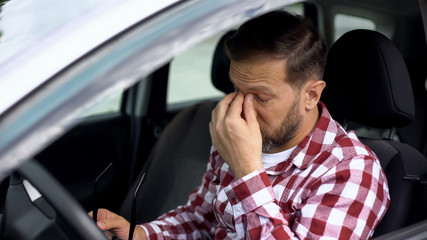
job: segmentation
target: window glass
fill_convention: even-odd
[[[220,34],[197,45],[188,51],[176,57],[172,62],[170,67],[167,98],[167,104],[176,103],[201,99],[205,99],[223,96],[224,94],[216,89],[211,82],[211,78],[210,75],[213,56],[216,45],[222,34]]]
[[[334,40],[336,40],[345,33],[351,30],[357,29],[361,29],[376,30],[376,26],[375,22],[369,19],[351,15],[343,14],[339,14],[335,15],[334,22]]]
[[[283,9],[289,12],[294,13],[300,15],[304,15],[304,4],[302,3],[297,3],[299,4],[295,4],[288,6],[287,6]]]
[[[218,41],[225,32],[222,33],[203,42],[189,50],[178,56],[171,62],[169,77],[167,99],[167,105],[171,104],[212,98],[221,97],[225,95],[214,87],[211,81],[211,66],[215,48]],[[285,10],[298,14],[303,14],[303,4],[300,3],[285,7]]]
[[[86,110],[86,111],[82,112],[79,118],[83,118],[92,116],[105,114],[116,113],[120,111],[121,110],[121,106],[123,94],[123,92],[120,93],[111,95],[102,99]]]

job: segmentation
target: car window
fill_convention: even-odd
[[[178,103],[214,98],[218,98],[224,96],[224,93],[216,89],[211,82],[211,67],[214,51],[217,43],[222,36],[226,31],[224,31],[213,37],[206,40],[174,58],[170,66],[167,99],[167,105]],[[285,7],[285,10],[292,12],[296,14],[303,15],[303,4],[299,3]]]
[[[213,54],[217,43],[223,32],[197,45],[191,49],[177,56],[171,63],[169,78],[167,98],[167,104],[170,104],[201,99],[205,99],[223,96],[223,93],[216,89],[211,82],[210,75],[210,69],[212,62]]]
[[[352,15],[340,13],[339,13],[335,15],[334,20],[334,41],[335,41],[341,36],[345,33],[349,31],[354,29],[358,29],[377,30],[377,29],[376,25],[374,21],[370,19]]]
[[[304,3],[300,3],[296,4],[293,4],[285,7],[284,9],[290,12],[300,15],[304,15]]]
[[[82,112],[79,118],[82,118],[107,114],[117,113],[120,112],[122,103],[123,96],[123,92],[118,93],[120,94],[114,94],[106,97],[102,99],[86,110]]]

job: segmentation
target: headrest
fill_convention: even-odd
[[[338,120],[344,119],[368,126],[382,128],[401,127],[407,125],[413,120],[415,113],[415,106],[410,77],[403,58],[394,44],[386,37],[378,32],[367,30],[355,30],[345,34],[333,44],[328,54],[324,77],[326,85],[322,98],[334,118]]]
[[[234,34],[235,30],[232,30],[223,35],[219,41],[215,50],[212,64],[211,75],[212,82],[215,87],[219,90],[227,94],[234,91],[234,87],[229,78],[230,59],[227,56],[225,52],[224,43],[227,38],[233,34]]]

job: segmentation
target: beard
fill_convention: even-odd
[[[260,128],[262,137],[262,152],[268,152],[277,148],[283,145],[295,137],[297,130],[299,129],[303,119],[303,116],[299,113],[298,108],[298,99],[295,99],[294,104],[293,102],[292,107],[287,114],[285,119],[278,128],[273,130],[272,132],[267,130],[267,129],[262,127]]]

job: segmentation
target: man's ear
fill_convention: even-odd
[[[305,100],[305,106],[306,110],[310,110],[316,107],[317,107],[317,103],[319,102],[322,92],[326,85],[326,83],[322,80],[309,80],[305,86],[304,88]]]

